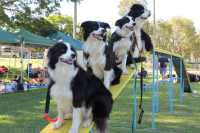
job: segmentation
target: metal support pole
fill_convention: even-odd
[[[89,133],[93,133],[93,130],[91,128]]]
[[[153,62],[152,69],[153,69],[152,72],[152,129],[156,128],[155,127],[155,52],[153,48],[153,58],[152,56],[153,60],[152,64]]]
[[[170,60],[169,73],[169,78],[168,85],[169,83],[168,90],[168,106],[169,112],[173,112],[173,75],[172,77],[173,67],[172,56],[170,56]]]
[[[29,82],[30,79],[30,67],[28,62],[27,69],[27,76]]]
[[[183,97],[184,93],[183,82],[183,63],[181,58],[180,61],[180,71],[179,84],[180,85],[179,90],[180,99],[180,103],[183,104]]]
[[[184,61],[182,59],[182,91],[184,93],[182,93],[184,97],[184,95],[185,82],[184,69]]]
[[[185,78],[186,78],[188,77],[185,77],[184,72],[185,71],[184,64],[184,60],[182,58],[182,85],[183,95],[184,97],[185,85]]]
[[[156,22],[156,4],[155,0],[153,0],[153,19],[154,25]],[[155,28],[155,27],[154,26],[154,28]]]
[[[155,60],[156,70],[156,82],[155,80],[156,85],[155,89],[156,97],[156,103],[155,107],[156,105],[156,110],[154,111],[159,112],[159,84],[158,79],[159,81],[158,76],[158,72],[159,74],[158,69],[158,55],[157,55]]]
[[[24,40],[22,37],[21,42],[21,47],[20,51],[21,59],[20,57],[21,68],[21,72],[20,77],[21,75],[20,82],[22,84],[23,84],[24,74],[23,59],[23,48],[24,44]]]
[[[73,37],[74,39],[76,35],[76,31],[77,19],[77,1],[75,0],[74,3],[74,14],[73,27]]]
[[[137,128],[137,119],[136,121],[137,117],[136,119],[137,115],[137,84],[136,86],[137,80],[137,71],[133,77],[133,104],[134,102],[133,107],[133,121],[132,125],[133,123],[132,128],[132,133],[133,131],[134,130]]]
[[[156,37],[157,39],[156,31],[157,27],[156,26],[156,2],[157,1],[153,0],[153,22],[154,26],[153,33],[154,47],[156,48]]]

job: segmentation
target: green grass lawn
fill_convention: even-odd
[[[169,114],[167,107],[167,90],[166,85],[160,86],[160,112],[156,114],[156,129],[152,130],[151,127],[151,92],[146,91],[144,95],[144,103],[145,113],[143,117],[142,125],[138,125],[138,130],[134,131],[136,133],[199,133],[200,129],[200,108],[199,104],[200,98],[200,88],[198,83],[192,85],[194,90],[197,90],[197,94],[194,95],[190,94],[185,94],[184,100],[184,104],[182,105],[179,103],[178,90],[179,89],[175,88],[174,101],[174,112]],[[23,93],[10,94],[0,95],[0,133],[38,133],[47,123],[42,118],[44,110],[44,105],[46,93],[45,89],[41,90],[35,90]],[[133,101],[132,92],[132,81],[128,85],[115,102],[114,106],[109,123],[110,133],[131,133],[132,111]],[[55,103],[51,103],[51,113],[54,117],[56,114]],[[138,100],[139,98],[139,92],[138,94]],[[147,127],[149,129],[143,129]]]
[[[1,95],[0,98],[0,133],[38,133],[42,127],[46,125],[45,121],[42,119],[44,104],[45,95],[46,91],[44,90],[34,90],[36,91],[31,91],[24,93],[9,94]]]
[[[160,94],[160,112],[156,113],[155,120],[156,129],[151,129],[151,108],[151,99],[151,92],[147,91],[144,94],[143,103],[145,112],[143,118],[142,123],[141,125],[137,125],[137,130],[134,131],[134,133],[199,133],[200,129],[200,108],[199,104],[200,96],[200,88],[198,83],[194,83],[196,84],[192,84],[193,89],[197,91],[197,94],[185,94],[184,100],[184,104],[180,104],[179,95],[178,84],[173,85],[175,86],[174,91],[174,111],[175,112],[171,113],[168,111],[167,100],[167,88],[166,84],[164,84],[159,87],[160,91],[159,96]],[[111,114],[110,127],[111,133],[131,133],[132,131],[132,116],[133,98],[131,95],[133,91],[132,92],[131,86],[131,82],[128,87],[125,91],[123,91],[119,98],[115,101],[115,103],[112,115]],[[137,101],[139,101],[140,95],[138,91],[137,96]],[[137,118],[139,115],[138,113]],[[138,111],[138,106],[137,109]]]
[[[21,68],[20,58],[0,58],[0,66],[4,66],[9,67],[9,66],[13,68],[19,68],[17,69]],[[33,68],[37,67],[41,67],[43,65],[44,61],[43,59],[23,59],[24,68],[26,69],[28,63],[32,63],[32,66]]]

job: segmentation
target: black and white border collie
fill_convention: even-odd
[[[116,56],[116,61],[118,65],[119,63],[123,72],[123,74],[127,74],[128,73],[127,71],[126,64],[128,53],[131,47],[132,43],[132,35],[134,30],[135,22],[133,18],[129,16],[126,16],[116,21],[115,26],[117,26],[117,27],[114,33],[113,33],[109,42],[109,45],[112,45],[113,47],[114,52]]]
[[[59,42],[49,49],[48,54],[48,70],[51,88],[51,94],[52,98],[56,101],[57,105],[58,116],[58,120],[53,124],[53,128],[58,128],[62,125],[65,114],[72,108],[72,125],[69,133],[78,133],[80,127],[81,121],[84,128],[89,126],[92,120],[93,120],[99,133],[106,133],[107,127],[107,120],[112,109],[113,100],[111,94],[104,85],[97,77],[92,74],[85,71],[77,64],[77,55],[75,50],[69,44],[65,44],[61,42]]]
[[[153,45],[150,36],[143,30],[143,26],[146,21],[150,16],[151,14],[150,10],[148,10],[146,6],[142,4],[134,4],[130,9],[127,14],[129,16],[133,17],[135,21],[136,25],[134,27],[133,41],[132,56],[136,58],[139,57],[141,52],[144,51],[152,51],[153,47]]]
[[[104,85],[109,89],[111,84],[115,84],[119,83],[120,78],[122,71],[115,63],[115,55],[113,51],[113,47],[108,46],[107,37],[107,29],[111,27],[109,25],[108,23],[93,21],[86,21],[81,24],[81,26],[83,31],[84,47],[83,51],[84,53],[84,62],[86,66],[86,71],[90,71],[96,75],[99,79],[104,80]]]

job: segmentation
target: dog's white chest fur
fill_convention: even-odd
[[[105,43],[103,42],[96,43],[92,42],[86,42],[84,45],[84,51],[88,53],[89,53],[89,57],[88,61],[89,65],[92,69],[94,73],[98,78],[103,79],[103,74],[106,61],[106,59],[104,53],[105,47]]]
[[[62,102],[63,100],[67,102],[71,102],[72,100],[72,92],[70,88],[71,88],[71,82],[73,78],[76,74],[77,72],[72,64],[72,66],[66,66],[66,64],[62,63],[57,63],[56,66],[57,67],[53,70],[49,68],[48,71],[50,76],[55,82],[51,89],[51,96],[57,101]]]
[[[114,50],[116,54],[118,59],[121,60],[123,60],[121,59],[125,56],[123,55],[126,55],[128,51],[129,51],[131,46],[131,42],[129,38],[122,38],[122,39],[114,43]]]
[[[137,26],[136,26],[134,30],[135,34],[136,40],[134,40],[136,44],[135,43],[136,46],[132,54],[133,57],[139,57],[140,53],[140,51],[145,50],[144,42],[143,41],[141,35],[141,27]]]

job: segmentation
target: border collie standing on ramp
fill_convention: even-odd
[[[147,9],[145,5],[139,4],[134,4],[130,9],[127,14],[129,16],[133,17],[135,21],[136,25],[134,26],[133,43],[133,48],[131,48],[132,52],[131,50],[132,55],[134,58],[138,58],[139,57],[141,52],[144,51],[152,51],[153,49],[153,45],[150,36],[142,29],[144,24],[148,18],[149,18],[151,14],[150,10]]]
[[[96,76],[91,73],[85,72],[77,63],[77,55],[75,50],[69,44],[65,44],[61,42],[59,42],[49,49],[48,54],[48,71],[50,80],[51,90],[51,94],[52,98],[56,101],[57,105],[58,117],[57,121],[53,124],[53,128],[59,128],[62,124],[66,112],[67,114],[69,110],[72,106],[72,125],[69,133],[78,133],[80,127],[81,121],[84,128],[89,126],[92,120],[93,120],[99,133],[107,133],[107,121],[109,117],[112,107],[113,101],[112,96],[108,89],[104,85]]]
[[[133,18],[129,16],[126,16],[116,21],[115,26],[117,26],[117,27],[114,33],[113,33],[109,42],[109,46],[110,44],[113,48],[114,52],[116,56],[116,63],[120,65],[124,75],[128,73],[126,66],[127,59],[128,53],[130,50],[132,43],[132,36],[134,29],[135,23]]]
[[[106,30],[111,27],[107,23],[103,22],[91,21],[86,21],[81,24],[82,30],[83,28],[84,49],[84,58],[87,72],[88,71],[90,71],[100,79],[104,81],[104,85],[109,89],[111,84],[118,84],[122,73],[122,69],[118,68],[116,63],[115,62],[115,55],[113,49],[113,47],[108,45],[107,38]]]

